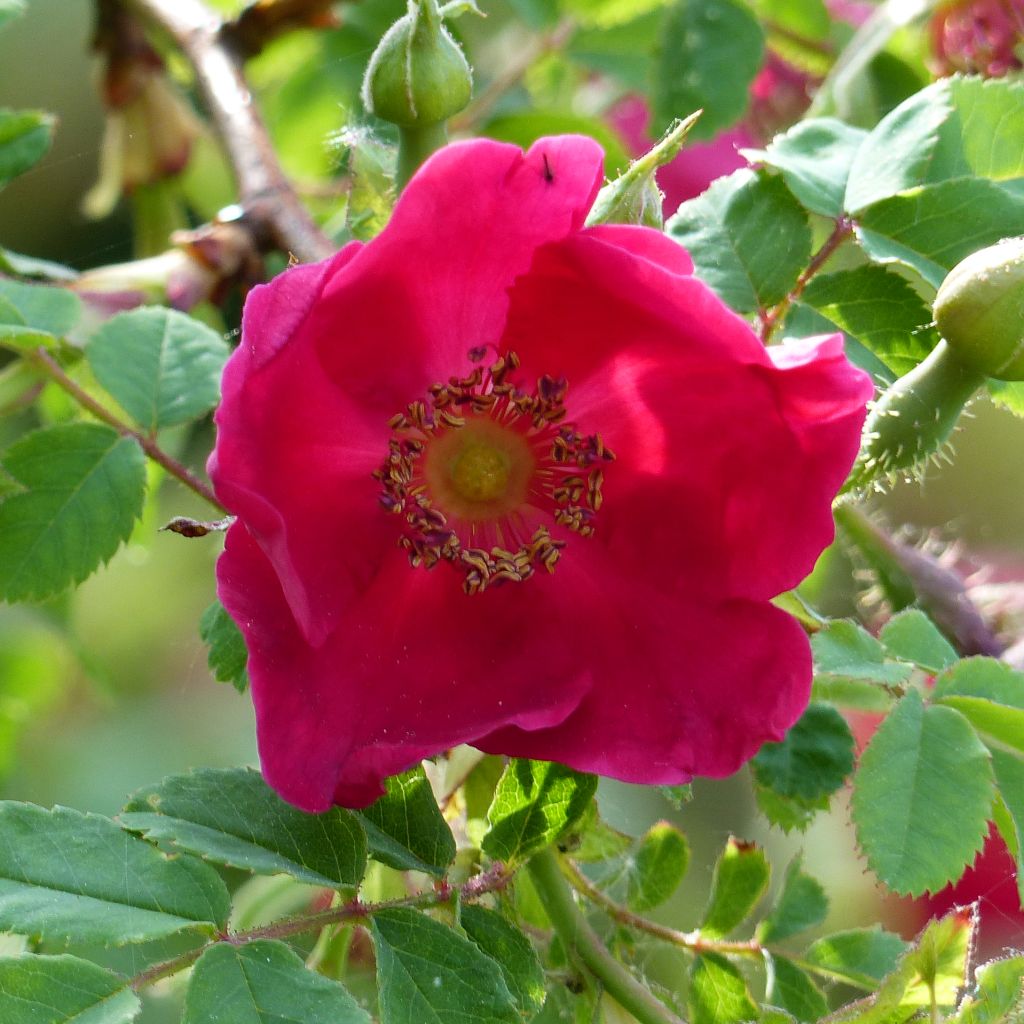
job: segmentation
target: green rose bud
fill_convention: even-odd
[[[383,119],[404,127],[421,127],[440,124],[466,107],[473,91],[471,70],[460,48],[443,24],[445,14],[450,12],[438,7],[437,0],[409,0],[408,13],[394,24],[382,38],[369,63],[363,85],[363,98],[367,108]]]
[[[587,218],[587,225],[610,223],[640,224],[661,230],[663,226],[662,195],[655,181],[655,175],[658,168],[670,162],[680,151],[688,133],[703,111],[698,111],[674,125],[651,150],[630,164],[626,171],[601,189]]]
[[[982,375],[1006,381],[1024,380],[1024,237],[1007,239],[972,254],[955,266],[940,286],[933,308],[937,327],[959,360]]]

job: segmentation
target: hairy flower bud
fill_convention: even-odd
[[[687,135],[702,112],[697,111],[671,128],[656,145],[632,163],[626,171],[601,189],[587,218],[587,224],[616,223],[640,224],[660,230],[663,226],[662,195],[655,180],[655,175],[659,168],[671,162],[679,153]]]
[[[1007,239],[974,253],[959,263],[942,282],[934,303],[935,320],[939,330],[960,361],[985,376],[1007,381],[1024,380],[1024,236]]]
[[[363,85],[363,98],[366,105],[377,116],[400,126],[417,127],[442,123],[468,105],[472,90],[471,70],[461,49],[444,26],[444,17],[450,13],[460,13],[468,5],[438,7],[437,0],[409,0],[408,13],[396,22],[382,38],[369,63]]]

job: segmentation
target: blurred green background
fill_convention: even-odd
[[[114,814],[133,789],[192,766],[255,762],[253,716],[248,698],[211,679],[197,631],[198,616],[214,598],[213,568],[220,542],[217,536],[190,541],[156,529],[175,514],[204,515],[193,497],[172,481],[161,487],[131,543],[75,593],[41,608],[0,607],[0,796]],[[0,194],[0,243],[17,251],[85,268],[129,258],[132,232],[125,203],[106,219],[91,223],[81,212],[82,196],[95,181],[103,122],[91,45],[91,0],[30,0],[28,15],[0,34],[0,105],[51,110],[59,119],[54,148],[40,164]],[[961,425],[954,464],[931,471],[924,485],[901,485],[878,503],[892,526],[907,524],[965,544],[968,561],[994,564],[1005,576],[1020,577],[1024,542],[1024,423],[982,399]],[[373,47],[353,32],[329,51],[307,31],[285,40],[287,61],[271,52],[254,65],[253,77],[268,86],[267,118],[296,175],[330,168],[333,156],[326,134],[344,124],[344,105]],[[815,825],[807,837],[768,836],[740,779],[725,784],[697,785],[697,799],[674,816],[689,834],[704,880],[730,829],[770,843],[778,870],[804,844],[807,867],[825,882],[836,908],[831,925],[865,923],[874,917],[873,886],[856,857],[845,806]],[[613,822],[636,834],[670,808],[653,792],[609,783],[604,789],[606,809]],[[194,463],[209,446],[209,434],[173,439]],[[702,899],[670,909],[690,925]],[[384,26],[396,4],[366,4]],[[284,64],[300,70],[284,84],[278,74]],[[0,446],[11,437],[0,420]]]

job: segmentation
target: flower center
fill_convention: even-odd
[[[415,401],[388,422],[393,431],[387,458],[374,475],[382,484],[381,505],[404,519],[407,527],[399,539],[413,566],[431,568],[445,560],[463,571],[465,592],[474,594],[500,582],[524,582],[541,566],[552,573],[567,541],[552,536],[551,527],[560,527],[584,537],[591,537],[602,500],[603,471],[598,465],[615,459],[597,435],[582,436],[565,418],[566,381],[541,376],[533,393],[524,391],[507,380],[520,363],[510,351],[485,370],[479,366],[469,376],[431,385],[428,401]],[[479,362],[486,350],[473,349],[469,358]]]
[[[487,503],[505,495],[509,481],[510,461],[507,455],[497,448],[487,444],[468,441],[454,460],[450,474],[451,483],[460,496],[473,503]]]

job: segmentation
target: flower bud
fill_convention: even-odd
[[[1007,239],[972,254],[955,266],[940,286],[933,308],[938,329],[960,361],[984,376],[1006,381],[1024,380],[1024,236]]]
[[[927,463],[939,458],[965,406],[984,381],[984,377],[963,364],[947,344],[941,340],[925,360],[890,386],[873,406],[864,427],[862,447],[847,486],[847,490],[920,473]]]
[[[655,180],[656,171],[677,156],[690,130],[702,112],[698,111],[671,127],[661,140],[646,153],[631,163],[626,171],[601,189],[587,218],[587,226],[606,223],[621,223],[645,225],[660,230],[664,227],[663,198]]]
[[[444,26],[443,21],[451,5],[442,10],[435,0],[409,0],[408,13],[396,22],[382,38],[369,63],[363,85],[363,102],[377,116],[400,126],[413,127],[441,124],[468,104],[473,90],[471,70],[461,49]],[[459,13],[464,5],[460,5],[453,13]]]

